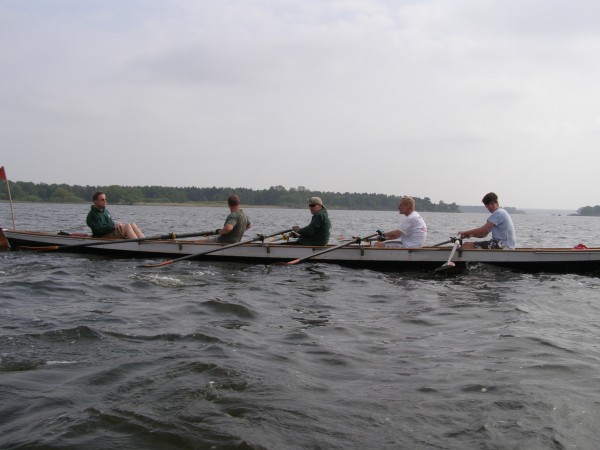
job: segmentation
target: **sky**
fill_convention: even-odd
[[[597,173],[600,163],[600,3],[596,0],[170,0],[0,0],[0,160],[10,181],[83,185],[238,187],[261,189],[277,186],[323,191],[408,195],[462,205],[477,205],[486,192],[495,191],[504,207],[573,209],[600,204],[600,189]]]

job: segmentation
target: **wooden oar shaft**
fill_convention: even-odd
[[[458,242],[460,241],[457,241],[455,242],[449,257],[447,264],[450,265],[458,247],[460,243]]]
[[[85,242],[77,244],[57,246],[59,245],[51,246],[21,246],[18,248],[25,250],[43,251],[54,250],[69,250],[75,248],[95,246],[119,243],[132,242],[138,242],[150,240],[172,239],[202,236],[207,236],[216,234],[216,230],[204,231],[193,233],[189,233],[177,235],[176,233],[170,233],[166,235],[159,235],[141,238],[127,239],[119,239],[95,240],[91,242]]]
[[[269,235],[260,235],[255,238],[248,240],[235,243],[224,246],[220,246],[216,248],[206,251],[192,254],[155,264],[142,265],[138,267],[150,268],[161,267],[172,264],[179,261],[190,259],[213,253],[260,240],[263,240],[267,238],[292,231],[291,227],[290,229],[283,230]]]
[[[370,238],[375,236],[379,233],[376,233],[369,236],[362,238],[356,238],[348,242],[314,253],[311,255],[284,263],[286,265],[294,265],[315,257],[344,247],[361,241],[370,239]]]
[[[452,260],[455,254],[458,247],[461,243],[460,239],[455,239],[448,261],[437,269],[435,270],[443,270],[449,268],[451,268],[455,266],[455,264]]]

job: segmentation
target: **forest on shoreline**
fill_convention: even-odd
[[[301,187],[287,189],[282,186],[273,186],[267,189],[256,190],[245,188],[215,187],[175,187],[153,186],[88,186],[10,181],[10,188],[12,201],[25,202],[77,203],[90,203],[93,193],[97,191],[105,192],[111,204],[184,204],[192,206],[225,205],[228,196],[234,193],[239,195],[244,206],[267,207],[304,208],[309,197],[316,196],[321,197],[326,206],[330,209],[361,210],[396,210],[400,196],[371,193],[361,193],[316,191]],[[460,213],[461,209],[456,203],[434,202],[428,197],[421,198],[411,195],[416,201],[416,210],[426,212],[441,212]],[[600,205],[580,207],[577,211],[577,215],[586,216],[600,216]],[[9,200],[6,184],[0,182],[0,200]],[[503,206],[510,214],[525,214],[514,207]]]
[[[110,204],[185,204],[212,205],[225,204],[229,195],[234,193],[240,196],[243,206],[269,206],[291,208],[305,208],[308,198],[314,196],[321,197],[327,208],[334,209],[361,210],[393,210],[397,208],[400,196],[369,193],[346,193],[317,191],[301,187],[287,189],[282,186],[273,186],[267,189],[258,190],[243,188],[217,187],[173,187],[151,186],[85,186],[61,184],[51,184],[16,181],[10,184],[12,201],[67,203],[91,203],[91,197],[95,191],[105,191]],[[417,210],[433,212],[460,212],[457,203],[448,204],[441,201],[435,204],[428,197],[422,198],[414,197]],[[3,183],[0,189],[0,200],[8,200],[8,191]]]

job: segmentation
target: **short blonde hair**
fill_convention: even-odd
[[[414,210],[415,206],[415,202],[413,198],[409,196],[404,196],[400,198],[400,203],[405,204],[409,204]]]

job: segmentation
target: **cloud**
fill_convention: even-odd
[[[516,206],[573,207],[600,203],[588,183],[598,159],[593,149],[600,133],[599,113],[596,107],[599,45],[596,2],[515,1],[304,1],[251,1],[98,2],[6,3],[0,4],[0,47],[9,68],[0,74],[2,146],[11,150],[2,163],[22,180],[84,184],[232,185],[260,188],[278,185],[358,192],[405,193],[450,202],[477,203],[482,194],[493,189]],[[89,163],[100,155],[108,170],[88,171]],[[579,190],[568,192],[554,181],[559,177]],[[29,163],[35,156],[43,165],[36,168]]]

